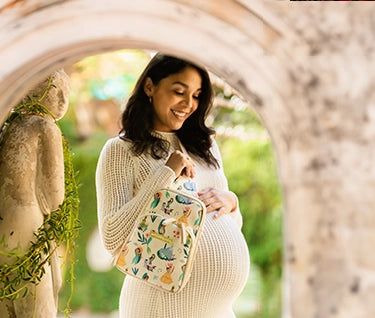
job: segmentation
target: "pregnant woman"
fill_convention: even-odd
[[[199,197],[207,207],[207,214],[190,279],[182,291],[176,294],[167,293],[130,276],[125,278],[120,298],[120,318],[234,318],[232,304],[241,292],[247,280],[249,268],[249,257],[247,245],[241,232],[242,217],[239,210],[237,196],[228,189],[227,179],[224,174],[219,150],[213,137],[214,131],[206,126],[205,120],[212,105],[213,91],[207,71],[190,62],[158,53],[152,59],[141,75],[122,115],[122,129],[119,136],[108,140],[102,150],[98,163],[96,177],[99,227],[104,246],[113,256],[117,255],[135,223],[144,206],[158,189],[170,186],[177,177],[183,174],[194,179],[197,186]],[[187,153],[182,151],[180,144],[186,148]]]

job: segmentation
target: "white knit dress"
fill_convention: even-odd
[[[208,213],[200,239],[195,261],[190,279],[185,287],[180,293],[172,294],[159,290],[135,278],[129,276],[125,278],[120,298],[120,318],[230,318],[235,317],[231,306],[241,292],[247,280],[250,261],[246,243],[240,229],[242,221],[239,210],[229,214],[213,220],[213,213]],[[126,142],[117,137],[108,141],[103,148],[99,160],[96,175],[97,196],[98,204],[98,221],[102,240],[106,249],[115,256],[127,237],[144,205],[158,189],[169,185],[174,181],[175,177],[174,171],[165,165],[166,160],[156,160],[146,155],[134,156],[130,150],[130,142]],[[198,190],[211,187],[227,190],[228,186],[222,168],[216,169],[209,167],[192,156],[196,163],[196,175],[195,180]],[[160,133],[162,137],[171,143],[170,153],[179,148],[178,137],[173,133]],[[221,164],[221,157],[215,140],[211,151]]]

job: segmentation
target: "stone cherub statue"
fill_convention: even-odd
[[[6,244],[7,251],[15,248],[21,253],[26,252],[30,246],[30,241],[34,240],[34,233],[42,224],[46,215],[57,209],[64,199],[64,163],[61,131],[54,121],[53,117],[48,115],[30,115],[16,120],[9,126],[0,150],[0,237]],[[37,286],[30,285],[30,293],[25,297],[20,297],[13,301],[5,299],[0,302],[0,318],[28,318],[32,317],[49,318],[55,318],[57,314],[58,294],[62,281],[59,262],[56,253],[51,257],[50,264],[45,264],[45,273]],[[68,96],[70,91],[69,76],[62,70],[58,70],[27,94],[32,97],[36,96],[40,97],[45,91],[50,80],[52,85],[41,102],[55,118],[59,119],[65,115],[68,105]],[[0,255],[0,265],[7,262],[6,257]]]

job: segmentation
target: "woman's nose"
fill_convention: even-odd
[[[194,100],[193,96],[191,96],[187,95],[185,98],[185,100],[184,100],[187,107],[192,108],[194,105]]]

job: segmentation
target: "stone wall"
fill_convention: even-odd
[[[375,112],[373,83],[375,63],[373,34],[375,8],[367,3],[299,2],[230,0],[224,1],[151,0],[139,2],[126,0],[90,1],[25,0],[10,1],[0,4],[0,121],[4,119],[8,111],[27,90],[54,69],[74,62],[87,55],[123,48],[149,48],[163,50],[198,61],[223,78],[253,104],[271,135],[278,162],[279,174],[284,193],[285,210],[284,221],[285,252],[284,317],[301,318],[320,318],[324,317],[361,318],[375,317],[375,257],[373,251],[375,244],[375,164]]]

